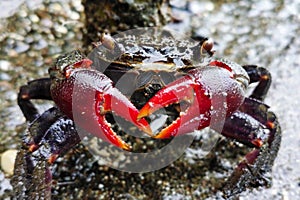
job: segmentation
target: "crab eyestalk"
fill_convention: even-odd
[[[143,107],[137,117],[139,119],[150,115],[161,108],[184,101],[189,104],[188,108],[180,112],[179,117],[172,123],[158,133],[154,138],[167,138],[178,135],[187,133],[210,126],[212,118],[215,118],[213,123],[224,120],[223,118],[228,116],[239,108],[239,106],[243,103],[245,90],[249,81],[246,72],[234,63],[228,63],[225,61],[212,61],[209,66],[199,68],[189,71],[189,74],[171,83],[156,93]],[[214,114],[214,110],[221,114],[217,116]]]
[[[150,135],[153,135],[151,129],[147,121],[144,119],[137,120],[138,111],[132,103],[114,87],[112,81],[104,74],[91,68],[92,61],[88,60],[83,54],[78,55],[78,51],[74,51],[72,56],[69,53],[66,58],[62,56],[57,62],[56,66],[51,69],[52,74],[51,95],[54,101],[61,111],[73,120],[80,127],[94,135],[112,144],[125,150],[129,150],[131,149],[130,145],[124,142],[113,130],[110,123],[106,120],[105,116],[107,112],[112,112],[138,127],[142,131]],[[70,57],[75,59],[73,63],[68,59]],[[61,61],[67,61],[66,65]]]
[[[207,38],[209,39],[205,39],[201,45],[200,50],[200,55],[210,54],[208,55],[212,56],[215,52],[213,49],[212,51],[214,42],[211,38]]]

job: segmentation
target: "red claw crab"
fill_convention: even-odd
[[[276,117],[263,102],[271,83],[270,73],[266,69],[251,65],[241,66],[236,63],[223,59],[214,59],[213,43],[210,39],[204,38],[197,42],[190,40],[178,40],[167,31],[157,32],[150,31],[137,37],[127,32],[116,40],[105,34],[89,57],[77,50],[58,57],[56,62],[49,70],[50,78],[39,79],[30,82],[21,88],[18,99],[19,105],[26,119],[30,123],[28,131],[29,136],[24,139],[27,148],[26,153],[26,170],[28,174],[34,175],[36,163],[41,160],[47,160],[49,164],[54,162],[58,156],[62,155],[75,145],[80,142],[74,123],[75,113],[77,118],[76,125],[107,142],[128,151],[131,149],[131,145],[124,141],[118,134],[121,129],[113,129],[113,122],[109,118],[109,113],[115,114],[140,131],[154,138],[161,139],[168,138],[189,133],[209,126],[218,131],[224,136],[230,138],[254,148],[238,166],[229,180],[229,188],[233,188],[231,184],[239,184],[242,189],[254,181],[243,178],[243,173],[257,163],[268,173],[277,154],[280,142],[280,127]],[[33,99],[45,99],[54,101],[55,106],[40,115],[31,101]],[[163,108],[168,117],[165,124],[156,130],[152,130],[149,124]],[[248,84],[257,83],[250,96],[246,96]],[[262,168],[250,170],[256,178],[262,173]],[[46,182],[50,183],[51,177],[47,171]],[[126,81],[118,84],[123,76],[127,77]]]

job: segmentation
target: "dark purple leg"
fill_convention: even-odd
[[[38,112],[38,111],[32,103],[31,100],[34,99],[40,99],[51,100],[50,90],[51,80],[48,78],[44,78],[28,82],[28,84],[21,87],[18,96],[18,102],[19,106],[23,113],[26,119],[30,124],[27,133],[29,134],[24,138],[25,144],[29,147],[29,151],[34,151],[39,148],[43,149],[43,154],[44,159],[48,159],[55,155],[59,155],[63,153],[79,142],[80,138],[78,136],[75,128],[73,122],[61,113],[58,108],[54,107],[48,110],[41,115]]]
[[[276,131],[280,127],[275,114],[269,111],[269,106],[268,106],[262,102],[266,95],[270,87],[271,81],[271,76],[267,69],[255,66],[256,65],[247,65],[242,67],[247,71],[250,78],[250,83],[258,83],[250,97],[244,99],[244,103],[240,107],[238,111],[234,113],[230,118],[226,120],[222,133],[224,136],[232,138],[237,140],[240,142],[253,147],[260,147],[262,142],[264,143],[266,139],[270,145],[274,139]]]
[[[44,79],[33,80],[35,81],[28,82],[28,84],[21,87],[18,96],[18,104],[24,115],[27,121],[31,122],[39,115],[38,111],[35,107],[30,100],[33,99],[40,99],[51,100],[50,89],[51,80],[48,78],[42,78]]]
[[[14,191],[14,195],[13,199],[51,199],[52,174],[48,163],[47,162],[35,160],[31,153],[28,152],[27,148],[21,148],[17,155],[15,163],[14,175],[12,178],[11,183],[13,187]]]
[[[263,101],[270,87],[272,79],[271,76],[270,72],[266,69],[261,67],[257,67],[256,65],[246,65],[242,67],[246,70],[250,78],[250,83],[252,83],[257,82],[258,84],[251,95],[249,96],[252,98]]]
[[[67,151],[80,142],[80,139],[75,128],[73,121],[65,116],[55,107],[53,107],[46,111],[38,117],[30,124],[24,139],[26,145],[22,147],[17,156],[12,184],[17,196],[21,199],[38,199],[51,196],[51,186],[52,178],[50,166],[59,155],[64,155]]]
[[[271,173],[273,164],[278,152],[280,146],[281,138],[281,129],[276,117],[273,112],[267,111],[265,123],[263,123],[254,119],[249,121],[244,118],[245,117],[249,118],[250,115],[242,113],[244,117],[237,117],[240,115],[237,115],[229,120],[231,121],[226,121],[226,127],[224,132],[232,133],[232,130],[235,134],[235,138],[240,141],[246,144],[250,144],[249,146],[257,147],[246,155],[244,160],[240,163],[234,171],[224,187],[223,191],[226,197],[231,197],[238,194],[246,189],[251,187],[266,186],[270,186],[271,182]],[[238,128],[234,131],[235,124],[237,126],[239,126],[235,123],[242,123],[245,122],[247,127],[252,127],[247,130],[243,130]],[[261,144],[256,142],[258,138],[263,141]],[[258,145],[254,145],[250,142],[255,140],[254,144]],[[241,141],[238,134],[241,134]],[[257,118],[262,118],[262,116],[258,116]],[[253,128],[253,127],[257,127],[257,129]],[[260,110],[259,108],[256,109]]]
[[[274,161],[277,155],[280,146],[281,138],[281,131],[279,123],[274,113],[268,110],[269,106],[265,105],[262,101],[265,97],[271,84],[271,78],[270,74],[266,69],[257,67],[252,65],[244,66],[249,75],[251,83],[258,82],[258,84],[249,98],[246,98],[243,104],[238,111],[233,114],[230,118],[226,120],[222,134],[227,137],[233,138],[240,142],[245,144],[250,147],[255,147],[255,149],[248,153],[245,158],[237,167],[229,178],[223,190],[224,194],[226,198],[235,196],[249,187],[268,186],[271,184],[271,177],[270,175]]]
[[[57,156],[65,154],[67,151],[80,142],[80,139],[75,128],[73,121],[61,113],[59,109],[55,107],[51,108],[40,115],[34,105],[32,104],[31,99],[46,99],[51,100],[50,91],[50,79],[40,79],[27,83],[29,84],[21,87],[18,97],[18,103],[26,119],[30,124],[25,136],[24,137],[24,145],[19,152],[16,159],[14,175],[12,182],[17,199],[51,199],[51,187],[52,177],[50,168],[50,164],[54,162]]]
[[[65,153],[74,146],[80,142],[80,139],[78,135],[73,121],[61,113],[58,108],[54,107],[46,111],[32,122],[29,126],[28,130],[29,136],[26,136],[25,141],[31,152],[38,151],[40,159],[48,160],[49,163],[53,163],[56,157]]]

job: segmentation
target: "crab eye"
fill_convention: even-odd
[[[102,34],[101,38],[101,42],[103,46],[110,50],[113,50],[115,47],[115,41],[110,35],[106,34]]]
[[[210,37],[209,39],[205,40],[201,46],[200,53],[203,55],[209,53],[207,54],[212,54],[213,52],[212,50],[214,42],[213,41]]]

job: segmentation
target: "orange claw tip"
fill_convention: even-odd
[[[34,144],[32,144],[30,145],[28,150],[30,151],[28,152],[33,152],[38,149],[38,145]]]
[[[275,127],[275,123],[274,123],[270,121],[267,122],[267,127],[271,129],[274,129]]]
[[[160,133],[154,136],[153,137],[153,138],[158,139],[163,139],[168,138],[165,133]]]
[[[149,135],[151,138],[153,135],[153,133],[151,128],[149,124],[146,119],[137,119],[136,125],[137,124],[139,128],[139,129],[143,131]]]
[[[52,154],[48,159],[48,163],[51,164],[53,164],[56,160],[59,155],[57,154]]]
[[[151,109],[150,111],[151,108],[149,104],[148,104],[144,105],[144,106],[139,112],[137,116],[137,119],[140,120],[142,118],[147,116],[151,114]]]
[[[172,135],[172,132],[174,132],[170,129],[175,128],[171,125],[172,128],[170,128],[170,126],[162,130],[157,135],[153,136],[153,138],[158,139],[167,139],[172,137],[175,135]]]
[[[122,148],[122,149],[127,151],[131,151],[132,147],[128,144],[122,141],[119,145],[118,143],[118,147]]]
[[[175,136],[177,135],[171,135],[173,134],[167,131],[162,130],[161,132],[154,136],[153,137],[153,138],[158,139],[168,139]]]
[[[260,139],[256,139],[250,142],[257,147],[261,147],[263,145],[263,141]]]

